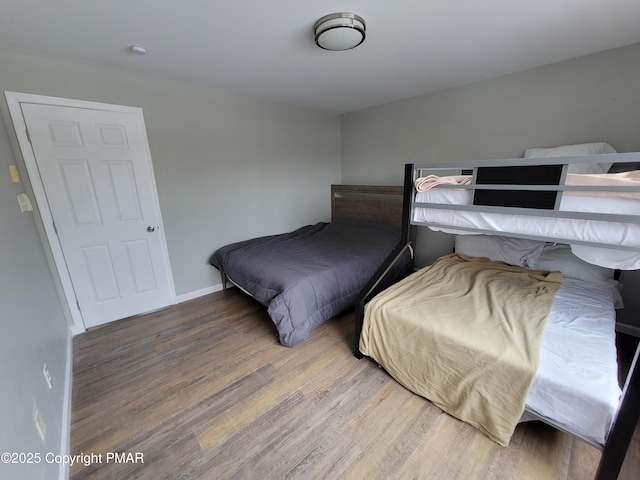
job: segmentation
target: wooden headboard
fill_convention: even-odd
[[[354,219],[384,223],[402,228],[403,186],[357,185],[335,185],[331,186],[331,210],[332,220],[343,219]]]

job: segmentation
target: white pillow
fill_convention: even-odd
[[[582,259],[590,264],[599,265],[610,269],[629,270],[635,270],[640,269],[640,252],[634,252],[623,250],[618,250],[574,244],[571,248],[572,253],[577,257]]]
[[[556,157],[579,156],[617,153],[615,149],[607,143],[601,142],[596,143],[590,143],[571,145],[567,145],[551,148],[533,148],[525,150],[524,158],[543,158]],[[568,168],[568,173],[591,174],[596,174],[607,173],[612,163],[591,163],[587,164],[570,164]]]
[[[614,275],[614,270],[591,264],[584,261],[577,257],[572,253],[569,245],[552,245],[550,244],[545,246],[541,253],[531,268],[548,271],[560,271],[566,277],[594,283],[602,283],[613,279]]]
[[[543,249],[545,242],[509,237],[486,235],[456,235],[455,240],[455,252],[474,257],[486,257],[494,261],[501,261],[509,264],[532,268]]]

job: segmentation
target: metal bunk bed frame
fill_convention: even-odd
[[[425,204],[414,202],[414,182],[424,170],[455,170],[473,174],[474,181],[469,185],[442,185],[437,188],[461,188],[503,190],[557,191],[556,210],[563,191],[571,190],[594,191],[640,191],[640,187],[610,187],[568,186],[564,185],[568,165],[578,163],[598,163],[608,158],[616,162],[610,171],[622,171],[640,168],[640,152],[626,154],[598,155],[578,157],[513,159],[505,160],[490,160],[475,162],[460,162],[441,164],[406,164],[404,169],[402,235],[397,245],[362,291],[356,303],[355,342],[354,354],[358,359],[364,356],[359,349],[360,337],[363,325],[365,304],[381,290],[382,283],[389,271],[407,249],[411,249],[413,240],[412,230],[414,225],[430,225],[422,223],[415,224],[411,221],[413,208],[429,206],[439,208],[564,218],[578,218],[619,222],[640,223],[640,215],[597,214],[496,206]],[[602,454],[594,480],[612,480],[617,479],[640,416],[640,341],[638,341],[623,388],[618,411],[612,423],[606,443],[602,445],[586,440],[563,428],[553,421],[534,414],[540,420],[601,450]],[[563,164],[559,185],[476,185],[475,180],[478,167],[538,165],[554,165]],[[506,233],[511,236],[566,243],[566,240]],[[618,330],[640,339],[636,328],[623,327]],[[629,247],[608,245],[607,247],[630,251]],[[494,232],[472,229],[477,233],[496,234]],[[571,240],[571,243],[590,245],[596,244]]]

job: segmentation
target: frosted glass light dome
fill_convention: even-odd
[[[352,49],[361,44],[365,38],[366,25],[363,19],[359,16],[352,13],[341,12],[324,16],[315,23],[314,27],[315,41],[318,46],[327,50],[338,51]]]

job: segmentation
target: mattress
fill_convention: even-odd
[[[233,283],[260,302],[268,306],[268,313],[277,328],[281,344],[290,347],[296,346],[308,337],[311,331],[326,320],[353,306],[358,295],[400,239],[399,228],[372,222],[335,220],[328,224],[323,222],[303,227],[289,233],[256,238],[224,246],[215,251],[209,260],[212,265],[222,270]],[[401,278],[409,267],[410,259],[408,254],[392,273],[391,279]]]
[[[560,272],[535,271],[483,258],[452,254],[439,258],[433,265],[420,269],[372,299],[366,309],[359,350],[376,360],[400,383],[412,391],[426,398],[447,413],[479,429],[498,444],[507,446],[525,408],[526,398],[539,364],[539,355],[546,321],[562,279]]]
[[[603,445],[618,408],[621,390],[618,384],[618,369],[615,339],[615,303],[619,297],[616,288],[564,277],[562,286],[556,294],[543,332],[538,367],[525,401],[525,410],[548,419],[561,428],[593,443]],[[422,351],[421,330],[426,335],[432,335],[427,310],[424,317],[424,324],[417,329],[414,322],[405,327],[398,325],[379,326],[373,331],[372,324],[363,328],[360,347],[363,352],[383,352],[380,358],[375,358],[382,367],[397,371],[412,372],[413,383],[428,379],[431,366],[428,362],[415,361],[416,353]],[[411,336],[392,339],[388,336],[409,330],[413,331]],[[402,315],[393,315],[394,323],[402,321]],[[475,358],[470,351],[469,358]],[[414,352],[413,356],[404,352]],[[527,420],[526,415],[520,421]]]
[[[544,332],[538,369],[526,401],[526,409],[551,419],[567,430],[595,443],[604,444],[618,407],[621,391],[618,385],[618,369],[615,339],[615,303],[618,295],[615,287],[605,286],[564,277],[562,287],[556,295]]]
[[[514,236],[538,237],[570,244],[574,254],[586,262],[609,268],[630,270],[640,268],[640,224],[570,218],[555,218],[551,217],[515,215],[499,213],[431,208],[415,206],[411,219],[415,223],[438,224],[428,226],[433,230],[459,234],[472,234],[468,229],[481,229],[487,231],[478,233],[498,232]],[[596,195],[562,195],[559,211],[570,212],[613,213],[623,215],[637,215],[640,211],[640,200],[622,197],[604,197]],[[473,205],[473,189],[433,188],[426,191],[415,193],[415,203],[424,203],[462,205]],[[621,250],[584,245],[583,242],[627,246],[636,251]]]

